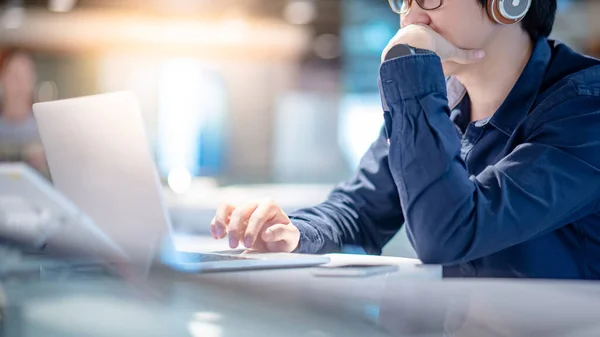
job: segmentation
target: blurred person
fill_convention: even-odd
[[[5,52],[0,60],[0,161],[21,161],[25,162],[43,174],[48,175],[46,160],[34,117],[32,112],[32,108],[36,78],[36,72],[34,62],[30,54],[22,50],[10,50]]]
[[[341,251],[346,245],[361,246],[368,254],[380,254],[383,246],[404,226],[417,255],[426,264],[443,264],[444,277],[503,277],[600,279],[600,61],[577,54],[565,45],[549,39],[556,13],[556,0],[511,1],[489,0],[390,0],[391,7],[401,16],[401,28],[383,52],[379,76],[384,115],[382,132],[362,159],[354,177],[335,188],[322,204],[286,215],[274,200],[259,201],[241,205],[224,204],[219,207],[210,228],[215,238],[229,237],[230,247],[237,247],[240,242],[259,251],[317,253]]]

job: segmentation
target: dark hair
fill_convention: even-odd
[[[557,0],[533,0],[529,11],[521,23],[523,28],[529,35],[532,40],[535,41],[541,36],[548,37],[552,30],[555,18],[557,7]],[[487,6],[488,0],[478,0],[483,7]]]

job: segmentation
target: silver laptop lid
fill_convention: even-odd
[[[103,260],[126,261],[126,254],[102,231],[97,227],[92,219],[68,199],[55,189],[51,185],[45,178],[24,163],[0,163],[0,237],[5,240],[22,244],[31,249],[40,249],[51,254],[57,254],[71,256],[99,258]]]
[[[149,266],[150,260],[156,252],[161,239],[171,228],[163,196],[161,183],[148,143],[141,113],[135,96],[127,91],[35,104],[33,109],[47,157],[49,167],[55,186],[91,217],[101,229],[137,263]]]

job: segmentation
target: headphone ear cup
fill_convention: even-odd
[[[496,0],[487,0],[486,7],[487,13],[491,21],[495,23],[500,24],[496,16],[496,13],[494,12],[494,8],[496,4]]]
[[[508,25],[515,24],[521,21],[527,14],[531,5],[532,0],[523,0],[517,1],[518,5],[515,6],[513,0],[488,0],[487,5],[487,9],[488,15],[492,21],[499,24]]]

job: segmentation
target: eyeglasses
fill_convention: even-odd
[[[395,12],[399,14],[407,14],[412,4],[413,0],[392,0],[388,0],[391,8]],[[414,0],[423,10],[434,10],[440,8],[443,4],[444,0]]]

